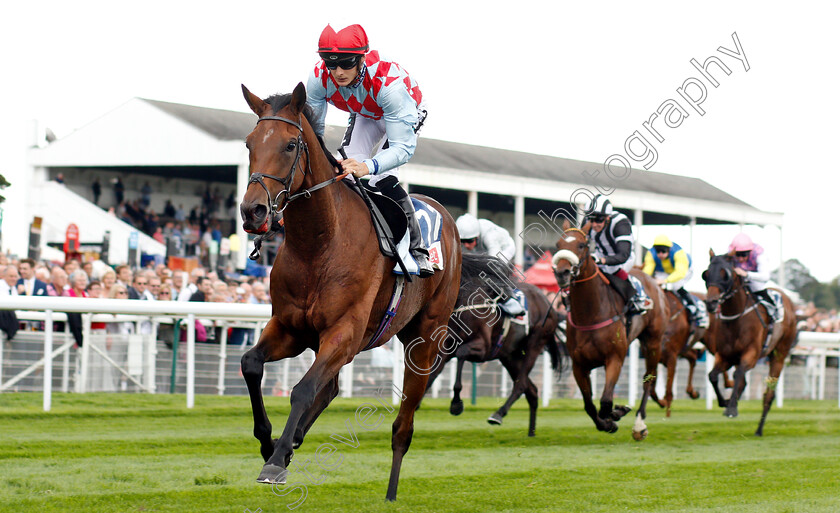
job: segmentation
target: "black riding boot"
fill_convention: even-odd
[[[676,292],[689,312],[690,320],[692,324],[696,323],[697,319],[697,310],[699,307],[694,301],[688,291],[683,288],[679,288]]]
[[[378,182],[377,188],[386,196],[397,202],[405,214],[408,222],[410,252],[418,264],[419,274],[420,278],[426,278],[434,275],[434,270],[428,258],[429,255],[428,250],[423,244],[419,224],[416,219],[413,203],[408,195],[400,185],[396,177],[390,176]]]

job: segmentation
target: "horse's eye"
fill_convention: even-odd
[[[584,243],[579,243],[578,248],[580,250],[584,250],[586,248],[586,244]]]
[[[297,146],[295,141],[291,141],[293,142],[289,142],[286,148],[286,151],[289,152],[293,151],[296,149],[296,145]]]

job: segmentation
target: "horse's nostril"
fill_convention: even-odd
[[[265,218],[268,212],[268,207],[261,204],[254,207],[252,211],[253,217],[257,219],[261,219]]]

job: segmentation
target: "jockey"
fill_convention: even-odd
[[[768,313],[776,319],[776,303],[768,293],[766,283],[770,278],[770,274],[762,246],[754,243],[746,233],[739,233],[732,241],[729,247],[730,254],[734,254],[735,262],[735,273],[744,278],[751,292],[768,308]]]
[[[684,285],[693,277],[692,261],[691,256],[680,246],[670,240],[668,236],[661,234],[654,239],[653,248],[645,255],[643,271],[647,274],[654,277],[659,285],[665,289],[674,291],[688,310],[692,323],[700,327],[708,327],[708,317],[704,315],[705,309],[698,305],[697,299],[684,289]]]
[[[609,278],[612,285],[620,292],[628,307],[628,314],[644,314],[653,307],[653,303],[639,280],[629,274],[635,263],[634,240],[631,221],[622,213],[614,211],[610,201],[603,194],[597,194],[591,201],[587,209],[587,218],[590,225],[589,238],[594,241],[595,247],[593,256],[602,272]]]
[[[314,130],[319,136],[323,136],[327,105],[331,104],[351,114],[342,143],[344,160],[340,161],[344,172],[352,173],[355,178],[371,175],[370,184],[400,205],[407,218],[410,237],[410,252],[418,264],[420,277],[432,276],[434,271],[428,258],[429,254],[423,243],[411,200],[399,183],[398,168],[409,161],[415,151],[418,131],[424,122],[427,113],[422,100],[422,94],[417,84],[398,63],[380,58],[378,51],[370,51],[367,35],[361,25],[353,24],[337,32],[328,24],[319,37],[318,52],[321,59],[310,73],[307,84],[307,102],[313,110]]]
[[[474,251],[487,254],[498,258],[507,264],[513,264],[516,249],[514,241],[507,230],[486,219],[479,219],[468,213],[459,217],[456,221],[462,247],[467,251]],[[525,313],[524,307],[516,297],[510,297],[500,306],[503,311],[515,317]],[[514,294],[520,293],[517,289]]]

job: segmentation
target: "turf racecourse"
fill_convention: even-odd
[[[403,465],[397,503],[384,502],[390,463],[390,426],[395,414],[382,409],[367,419],[371,422],[384,412],[383,423],[365,431],[356,423],[355,410],[370,398],[337,399],[315,425],[306,442],[297,452],[289,482],[307,482],[307,497],[294,511],[433,512],[500,511],[533,512],[698,511],[777,512],[840,511],[840,414],[835,401],[786,401],[784,409],[773,409],[762,440],[752,436],[760,413],[758,401],[744,401],[739,419],[724,419],[719,408],[707,413],[702,402],[676,401],[671,420],[656,407],[649,409],[650,438],[640,444],[630,439],[631,417],[624,420],[614,436],[597,432],[577,400],[559,400],[540,410],[536,438],[526,438],[527,412],[521,400],[498,428],[484,421],[501,401],[486,398],[457,418],[449,415],[447,400],[429,400],[418,413],[412,447]],[[285,496],[275,495],[269,486],[254,483],[262,464],[253,430],[248,398],[197,396],[194,410],[185,409],[183,395],[54,394],[52,413],[41,412],[41,394],[0,394],[0,511],[169,512],[281,512],[300,495],[297,491]],[[289,398],[266,398],[276,435],[283,428]],[[326,471],[315,463],[319,446],[321,461],[332,470]],[[328,442],[339,449],[327,459]],[[301,469],[305,461],[310,481]],[[359,440],[352,441],[351,425]]]

